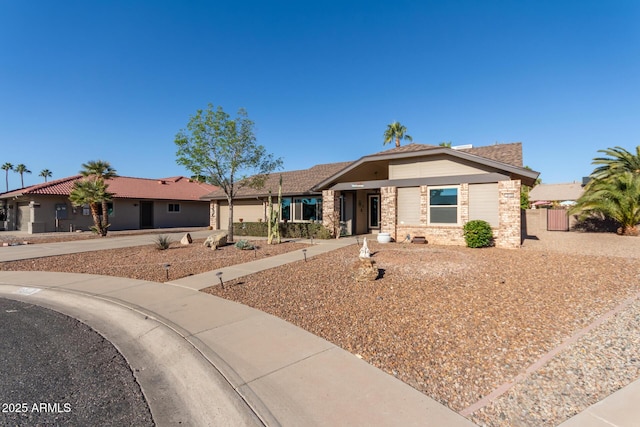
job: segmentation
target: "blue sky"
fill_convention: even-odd
[[[443,141],[480,146],[503,142],[522,141],[525,164],[540,172],[543,183],[571,182],[591,173],[597,150],[619,145],[632,150],[640,141],[640,1],[301,1],[80,1],[0,0],[0,162],[23,163],[34,173],[25,176],[25,186],[41,182],[40,170],[51,169],[54,179],[76,174],[84,161],[107,159],[121,175],[153,178],[191,174],[176,164],[174,137],[196,111],[212,103],[233,115],[242,106],[256,124],[257,142],[284,161],[284,170],[307,168],[315,164],[351,160],[383,150],[382,135],[388,123],[398,120],[405,125],[416,143],[437,144]],[[10,173],[10,188],[20,187],[19,174]]]

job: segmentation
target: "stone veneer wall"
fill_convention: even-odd
[[[380,192],[381,195],[380,200],[381,217],[380,224],[380,232],[390,233],[390,236],[397,241],[396,233],[397,233],[396,227],[397,217],[397,187],[381,187]]]
[[[466,245],[462,227],[456,226],[427,226],[428,204],[428,192],[426,186],[421,186],[420,217],[420,225],[402,225],[396,224],[396,210],[397,192],[395,187],[386,187],[381,189],[382,199],[382,231],[389,232],[396,241],[403,241],[408,234],[412,238],[416,236],[424,236],[429,243],[443,245]],[[502,181],[498,183],[499,199],[499,226],[493,229],[496,247],[507,248],[520,248],[521,242],[520,180]],[[461,184],[459,195],[460,223],[464,224],[469,221],[469,184]]]
[[[334,225],[332,223],[335,218],[340,218],[340,201],[339,203],[340,192],[332,190],[322,190],[322,211],[323,225],[329,230],[333,230]]]
[[[519,248],[522,242],[521,235],[521,211],[520,202],[521,180],[512,180],[510,181],[502,181],[498,182],[499,201],[499,226],[497,230],[494,230],[494,235],[496,247],[509,248]]]

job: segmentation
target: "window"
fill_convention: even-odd
[[[281,220],[284,221],[302,222],[313,221],[318,221],[322,219],[322,198],[318,197],[309,197],[307,198],[283,198],[281,206]]]
[[[281,221],[290,221],[291,219],[291,198],[283,198],[281,202],[281,211],[280,209],[281,215]]]
[[[420,225],[421,205],[421,194],[420,187],[409,187],[405,188],[397,188],[397,218],[398,224],[405,225]]]
[[[168,206],[168,212],[171,213],[179,213],[180,211],[180,204],[178,203],[169,203]]]
[[[429,224],[458,224],[458,187],[429,187]]]
[[[109,218],[114,216],[114,207],[113,202],[108,202],[107,205],[107,210]],[[98,204],[97,205],[97,211],[99,216],[102,216],[102,204],[100,203]]]
[[[312,198],[296,198],[294,201],[294,221],[313,221],[318,220],[322,218],[322,199],[320,198],[310,197]]]

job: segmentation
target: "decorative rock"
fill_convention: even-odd
[[[366,236],[363,241],[363,245],[360,251],[359,257],[362,258],[370,258],[370,251],[367,244],[367,241]]]
[[[192,243],[192,236],[191,238],[190,233],[186,233],[179,242],[183,245],[188,245]]]
[[[359,258],[358,262],[354,263],[353,268],[353,277],[356,282],[360,282],[375,281],[378,277],[379,271],[375,264],[375,261],[370,258]]]
[[[203,244],[206,247],[210,247],[214,250],[221,246],[227,245],[228,234],[225,232],[220,232],[211,235],[207,237],[207,238]]]

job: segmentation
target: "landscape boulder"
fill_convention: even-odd
[[[192,243],[193,241],[191,236],[190,233],[186,233],[179,242],[183,245],[188,245]]]
[[[353,277],[356,282],[360,282],[375,281],[378,277],[379,271],[374,260],[370,258],[359,258],[358,261],[353,264]]]
[[[218,232],[207,237],[203,245],[206,247],[210,247],[214,250],[218,248],[227,244],[228,234],[225,232]]]

